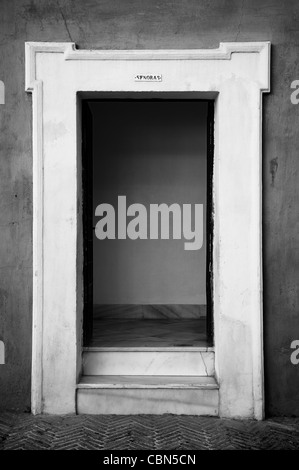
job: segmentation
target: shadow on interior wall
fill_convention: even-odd
[[[206,305],[175,305],[171,304],[159,305],[152,305],[148,304],[144,305],[126,304],[128,305],[120,304],[111,304],[109,305],[94,305],[94,318],[97,319],[158,319],[193,319],[206,317]]]

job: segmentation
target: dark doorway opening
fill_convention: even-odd
[[[214,101],[198,99],[192,94],[155,94],[131,95],[114,93],[96,97],[82,95],[82,142],[84,273],[84,310],[83,325],[84,347],[199,347],[213,345],[212,287],[212,253],[213,231],[212,202]],[[158,238],[153,237],[151,207],[159,204],[176,205],[177,213],[169,211],[169,239],[162,237],[162,216],[159,212],[158,227]],[[185,249],[185,243],[195,244],[195,206],[203,205],[202,221],[203,240],[200,249]],[[184,227],[184,209],[188,204],[191,215],[191,225]],[[142,212],[135,212],[141,204],[144,217],[129,228],[129,224]],[[181,239],[176,232],[178,213],[181,217]],[[147,221],[141,230],[142,221]]]

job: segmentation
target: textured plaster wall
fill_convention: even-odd
[[[0,187],[1,197],[0,268],[0,339],[6,344],[6,365],[0,365],[0,407],[28,409],[30,402],[32,271],[32,168],[31,127],[31,97],[24,92],[24,41],[73,41],[81,48],[216,48],[220,41],[255,41],[270,40],[272,44],[271,94],[264,97],[263,213],[264,219],[264,317],[266,384],[266,407],[268,414],[299,415],[299,367],[290,362],[290,344],[293,339],[299,339],[299,308],[298,289],[299,267],[298,205],[299,179],[299,107],[290,103],[290,83],[299,77],[299,3],[295,0],[254,0],[232,1],[185,0],[179,1],[149,0],[60,0],[18,0],[0,0],[0,78],[6,86],[6,104],[0,106]]]

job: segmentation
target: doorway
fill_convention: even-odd
[[[262,95],[270,91],[270,42],[239,43],[220,43],[216,49],[169,50],[81,50],[72,43],[30,43],[25,44],[26,60],[25,88],[32,95],[33,203],[33,281],[32,338],[32,413],[152,413],[199,414],[262,419],[264,406],[263,383],[262,264]],[[214,348],[171,348],[167,351],[148,350],[116,348],[88,351],[82,347],[83,292],[83,239],[87,240],[82,229],[82,180],[81,95],[94,94],[116,98],[124,92],[139,98],[153,94],[170,98],[180,92],[180,98],[189,96],[192,89],[198,98],[215,100],[215,127],[213,201],[214,238],[213,257],[213,286]],[[140,75],[151,77],[151,81],[139,80]]]
[[[99,98],[90,96],[82,99],[83,213],[84,255],[84,311],[83,324],[84,346],[88,348],[200,348],[213,346],[212,295],[212,185],[214,101],[198,99],[194,93],[175,94],[163,93],[128,94],[106,93]]]

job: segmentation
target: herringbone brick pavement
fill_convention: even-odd
[[[270,419],[262,422],[250,421],[242,421],[204,417],[167,415],[157,416],[150,415],[128,416],[117,416],[113,415],[103,416],[33,416],[29,414],[5,412],[0,414],[0,450],[35,450],[83,449],[116,450],[187,450],[210,449],[299,449],[299,418],[280,418]]]

